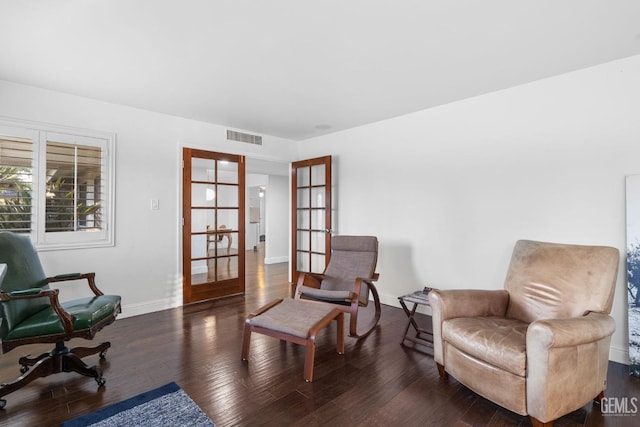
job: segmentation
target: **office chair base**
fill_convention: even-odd
[[[106,382],[102,375],[102,369],[96,366],[89,367],[81,358],[93,354],[100,353],[100,358],[104,359],[107,350],[110,346],[109,342],[102,343],[98,346],[92,348],[86,347],[79,347],[71,349],[67,348],[63,342],[59,342],[51,352],[42,354],[36,357],[32,357],[26,356],[19,359],[21,376],[12,382],[5,384],[0,384],[0,398],[5,396],[23,387],[38,378],[45,377],[56,373],[65,372],[76,372],[82,375],[92,377],[95,379],[99,387],[104,385]],[[6,403],[5,399],[0,399],[0,409],[4,408]]]

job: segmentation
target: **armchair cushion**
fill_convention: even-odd
[[[354,279],[359,277],[366,278],[371,278],[375,272],[378,246],[377,238],[372,236],[334,236],[331,241],[332,247],[332,253],[331,260],[325,272],[321,287],[326,290],[338,290],[353,289]],[[368,304],[369,290],[368,286],[363,286],[360,293],[359,299],[361,304],[366,306]]]
[[[338,290],[334,291],[322,289],[315,288],[306,286],[301,286],[302,293],[307,297],[339,304],[351,304],[351,292]]]
[[[528,324],[518,320],[499,317],[480,317],[476,318],[457,318],[444,321],[442,325],[442,336],[445,341],[467,354],[475,358],[522,377],[526,375],[527,356],[526,351],[526,335]]]
[[[300,338],[308,338],[313,328],[319,321],[333,311],[332,307],[299,300],[289,299],[284,299],[281,303],[257,316],[253,317],[248,321],[252,326],[274,331],[280,332]]]
[[[73,326],[75,330],[84,330],[92,327],[110,315],[118,314],[120,310],[120,297],[112,295],[101,295],[103,296],[89,297],[75,300],[61,304],[62,308],[73,316],[74,322]],[[50,335],[61,334],[65,332],[59,317],[50,305],[25,319],[19,324],[10,330],[4,340],[10,340]]]

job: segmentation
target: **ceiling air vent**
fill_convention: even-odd
[[[227,130],[227,139],[230,140],[258,145],[262,145],[262,137],[260,136],[243,133],[229,130]]]

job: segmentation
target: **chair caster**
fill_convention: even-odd
[[[98,387],[101,387],[105,385],[106,381],[106,379],[102,377],[95,379],[98,385]]]
[[[7,400],[1,399],[0,400],[0,410],[5,408],[7,402],[5,401]]]
[[[106,357],[107,349],[104,350],[99,353],[99,357],[101,361],[102,360],[106,359]]]
[[[30,368],[26,365],[21,365],[20,369],[20,373],[22,374],[26,373],[29,369]]]

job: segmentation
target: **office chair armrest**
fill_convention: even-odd
[[[12,292],[0,292],[0,300],[5,302],[17,300],[32,299],[46,297],[50,297],[58,292],[56,289],[29,288],[29,289],[10,291]]]
[[[15,290],[8,293],[11,298],[12,296],[12,299],[22,299],[17,297],[33,295],[37,295],[39,297],[44,295],[39,295],[43,290],[40,288],[29,288],[31,289]]]
[[[49,298],[50,303],[53,309],[59,317],[65,331],[67,333],[73,332],[73,325],[74,321],[73,316],[64,310],[60,304],[58,296],[59,294],[59,289],[50,289],[32,288],[30,289],[20,290],[9,292],[0,292],[0,301],[5,302],[19,300],[41,298],[45,297]]]
[[[89,273],[74,273],[57,275],[46,279],[47,283],[52,283],[76,280],[86,279],[90,288],[95,295],[98,296],[105,295],[97,287],[95,283],[95,272]]]

